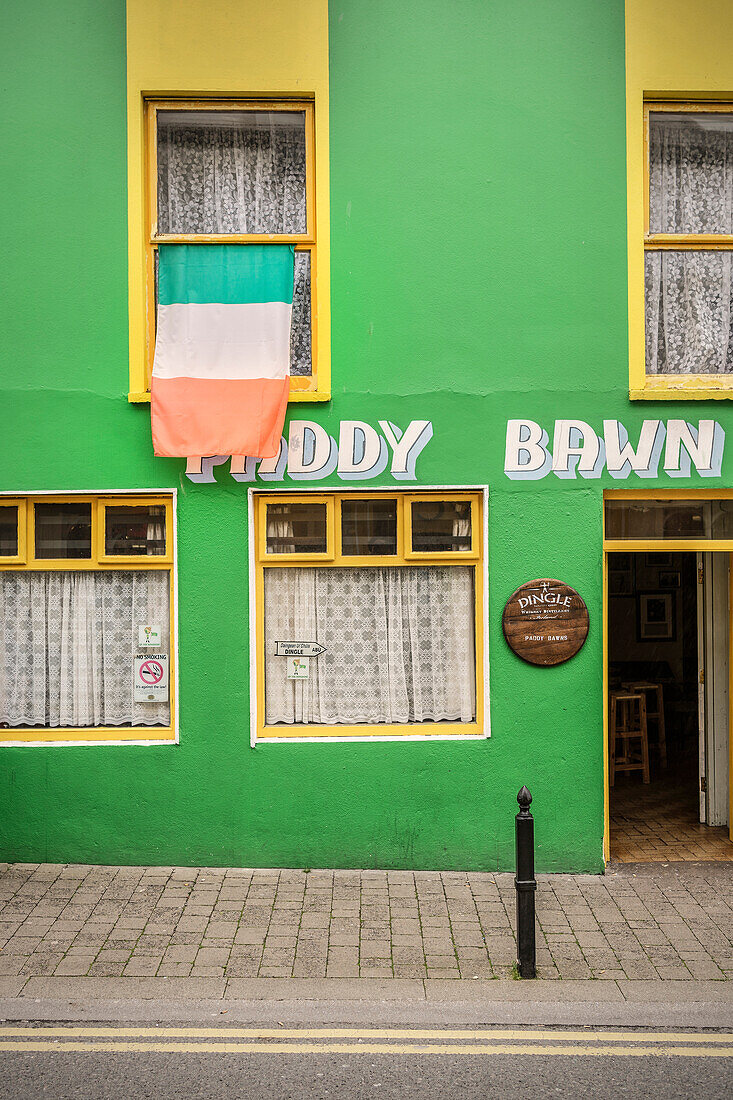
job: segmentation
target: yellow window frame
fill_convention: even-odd
[[[690,375],[660,375],[646,374],[645,314],[645,265],[642,258],[640,269],[640,286],[630,283],[630,399],[704,399],[733,397],[733,376],[704,374]],[[675,234],[650,232],[650,114],[663,112],[678,113],[727,113],[733,115],[733,102],[698,100],[649,100],[643,102],[643,252],[671,250],[678,251],[700,251],[733,250],[733,234]]]
[[[27,511],[26,498],[0,497],[0,506],[17,508],[17,553],[13,555],[0,555],[0,567],[24,564],[26,560],[27,546]]]
[[[477,499],[475,494],[463,493],[438,498],[452,502],[468,502],[470,506],[471,544],[470,549],[457,551],[428,552],[416,551],[412,548],[412,504],[428,503],[436,499],[436,494],[408,494],[404,500],[404,534],[405,558],[411,562],[418,562],[428,558],[435,562],[448,562],[462,560],[469,562],[477,558],[477,539],[481,533],[477,529]]]
[[[173,504],[171,496],[120,494],[108,495],[80,494],[36,494],[20,497],[0,497],[0,504],[17,504],[19,520],[18,545],[23,547],[23,558],[0,557],[0,571],[48,572],[53,571],[70,571],[161,570],[169,573],[169,693],[170,721],[167,727],[56,727],[43,729],[15,727],[0,731],[0,742],[5,745],[32,743],[129,741],[142,742],[175,741],[176,719],[176,612],[175,603]],[[104,520],[106,506],[166,506],[166,554],[153,556],[104,556]],[[84,503],[91,504],[91,558],[37,558],[35,552],[35,504],[76,505]]]
[[[303,492],[298,494],[253,492],[253,529],[255,533],[254,561],[255,565],[255,601],[253,647],[256,683],[256,714],[255,731],[257,740],[360,739],[435,737],[483,737],[485,713],[484,644],[484,601],[483,494],[479,491],[425,491],[415,495],[400,489],[350,492],[318,493]],[[431,722],[407,724],[343,725],[304,725],[297,728],[265,725],[264,570],[294,567],[382,567],[451,565],[472,565],[474,572],[474,628],[476,715],[473,722]],[[409,553],[407,514],[411,500],[471,501],[472,551],[445,552],[437,554]],[[266,512],[268,504],[327,502],[331,554],[266,554]],[[393,555],[343,555],[341,510],[344,500],[377,500],[395,500],[397,504],[397,553]]]
[[[310,253],[311,326],[311,375],[290,377],[290,400],[330,400],[330,360],[328,352],[327,310],[319,310],[318,258],[317,253],[315,139],[315,111],[313,98],[290,98],[284,97],[261,99],[255,97],[191,99],[146,97],[143,102],[145,146],[145,302],[144,347],[139,355],[142,368],[136,367],[135,349],[131,347],[130,402],[150,401],[150,385],[155,347],[156,314],[155,307],[155,252],[161,243],[180,243],[205,244],[290,243],[297,250]],[[245,111],[249,109],[261,111],[303,111],[305,116],[306,160],[306,233],[300,234],[159,234],[157,224],[157,113],[162,110]]]
[[[335,555],[335,542],[334,519],[335,510],[333,497],[329,495],[311,494],[293,495],[279,494],[258,510],[258,533],[263,562],[269,565],[278,564],[285,566],[322,562],[333,562]],[[267,551],[267,505],[286,505],[288,504],[315,504],[324,505],[326,510],[326,552],[274,553]]]

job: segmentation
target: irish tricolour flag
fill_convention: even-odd
[[[290,337],[294,273],[294,248],[288,245],[173,245],[159,247],[157,332],[151,391],[153,444],[155,455],[179,457],[218,455],[274,456],[278,452],[289,392]]]

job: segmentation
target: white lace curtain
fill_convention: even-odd
[[[158,133],[158,227],[160,233],[306,233],[306,171],[304,115],[287,112],[243,112],[224,115],[218,112],[160,112]]]
[[[646,316],[646,359],[648,372],[664,374],[715,374],[733,372],[733,334],[731,330],[731,251],[699,251],[649,250],[645,256]],[[656,233],[733,233],[733,116],[666,117],[653,113],[650,129],[650,231]]]
[[[133,699],[133,658],[137,648],[139,625],[152,622],[162,627],[162,650],[169,652],[169,575],[166,570],[9,572],[0,573],[0,723],[10,727],[160,726],[169,724],[169,703],[135,703]]]
[[[171,234],[306,233],[306,169],[304,113],[300,112],[208,112],[160,112],[158,131],[158,232]],[[291,332],[291,375],[311,375],[310,253],[296,251]]]
[[[467,566],[427,567],[299,568],[265,570],[266,724],[400,724],[447,721],[470,722],[475,718],[474,602],[473,569]],[[309,680],[287,681],[285,658],[274,656],[275,640],[313,640],[326,647],[326,652],[311,660]]]

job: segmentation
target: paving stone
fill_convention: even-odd
[[[218,966],[223,966],[229,961],[229,950],[225,948],[200,948],[195,959],[195,965],[198,970],[203,967]]]
[[[142,977],[153,976],[157,973],[158,968],[162,961],[161,956],[133,956],[125,966],[123,972],[124,976]]]
[[[58,962],[54,972],[58,976],[79,976],[87,974],[94,961],[94,956],[74,955],[67,955]]]

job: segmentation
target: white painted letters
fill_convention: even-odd
[[[669,420],[667,427],[667,440],[665,449],[664,470],[671,478],[690,477],[691,461],[701,477],[720,477],[725,434],[720,424],[711,420],[700,420],[697,429],[683,420]]]
[[[403,433],[394,423],[380,419],[379,424],[393,453],[391,468],[390,472],[396,480],[416,480],[416,465],[417,459],[422,451],[433,436],[433,427],[431,422],[426,420],[411,421]]]
[[[338,460],[338,451],[335,441],[321,426],[314,422],[293,420],[289,429],[287,471],[289,476],[295,480],[320,480],[330,475],[335,468]]]
[[[576,468],[583,478],[594,478],[598,476],[603,463],[604,455],[603,444],[588,423],[580,420],[557,420],[555,423],[552,471],[560,479],[576,478]]]
[[[543,430],[539,424],[530,420],[508,420],[507,425],[505,459],[505,475],[512,480],[537,480],[545,477],[551,468],[552,458],[547,447],[549,440],[547,432]]]
[[[343,480],[367,480],[377,478],[388,466],[390,449],[392,453],[390,473],[395,480],[417,480],[416,469],[417,459],[433,436],[432,422],[425,420],[412,420],[404,431],[391,421],[378,421],[381,433],[369,423],[357,420],[341,421],[339,427],[339,443],[317,422],[306,420],[292,420],[289,425],[288,440],[282,437],[278,455],[265,460],[242,456],[231,456],[229,474],[236,481],[249,484],[257,480],[282,482],[286,475],[294,480],[312,481],[325,479],[335,472]],[[214,467],[226,463],[230,456],[188,457],[185,473],[192,482],[215,484]]]
[[[660,457],[664,448],[663,472],[673,478],[685,478],[696,472],[701,477],[721,477],[726,432],[715,420],[700,420],[696,426],[683,420],[643,420],[636,447],[632,446],[625,426],[618,420],[603,420],[603,433],[600,437],[587,422],[579,420],[558,420],[554,422],[553,447],[550,453],[547,431],[534,420],[507,420],[504,473],[511,480],[542,479],[551,471],[560,479],[600,478],[605,469],[613,479],[627,479],[632,473],[641,479],[658,477]]]
[[[337,474],[343,480],[364,480],[373,478],[381,474],[387,465],[388,457],[387,443],[379,433],[367,423],[360,421],[342,421],[340,426]]]

